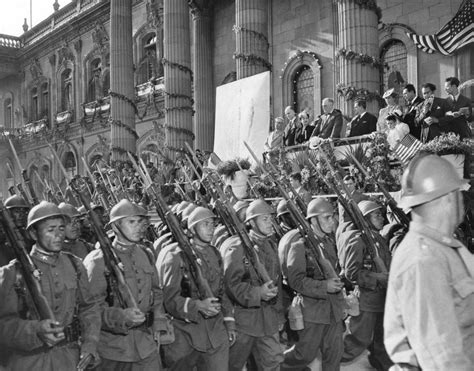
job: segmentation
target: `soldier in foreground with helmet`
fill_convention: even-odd
[[[100,330],[100,309],[98,303],[93,297],[84,267],[79,259],[70,253],[62,252],[65,235],[65,217],[60,209],[53,203],[43,201],[29,211],[27,228],[35,242],[30,255],[33,262],[40,273],[40,283],[42,291],[54,316],[49,319],[40,319],[33,305],[30,292],[26,289],[16,259],[0,270],[0,291],[2,298],[2,305],[0,305],[0,342],[11,349],[8,369],[21,371],[42,370],[60,370],[71,371],[75,370],[81,358],[92,355],[93,363],[99,359],[96,350]]]
[[[193,279],[192,268],[187,261],[181,248],[176,243],[165,247],[160,253],[156,264],[163,293],[166,312],[174,318],[175,339],[174,343],[163,347],[166,366],[171,370],[178,370],[187,371],[196,366],[198,370],[215,371],[224,371],[228,369],[229,353],[229,348],[235,340],[235,323],[232,311],[232,306],[225,293],[223,264],[222,259],[217,249],[210,244],[215,228],[215,216],[209,209],[202,207],[197,207],[191,213],[187,219],[188,230],[192,237],[191,242],[193,252],[204,277],[208,283],[214,297],[200,298],[199,291],[196,283]]]
[[[89,252],[93,250],[93,245],[87,242],[80,238],[81,228],[80,224],[80,220],[81,214],[73,205],[62,202],[58,206],[59,208],[67,218],[66,217],[65,234],[65,239],[64,243],[63,250],[69,252],[82,259],[84,259]]]
[[[140,243],[143,236],[143,226],[142,219],[146,217],[146,213],[144,209],[127,200],[123,199],[110,210],[110,224],[115,237],[112,243],[113,252],[118,260],[126,282],[137,305],[137,308],[122,307],[117,297],[113,294],[111,275],[106,266],[102,249],[97,249],[91,252],[84,260],[91,286],[91,293],[101,302],[102,316],[102,325],[98,350],[102,360],[100,370],[160,370],[160,361],[157,344],[160,332],[166,330],[166,321],[162,305],[162,292],[158,285],[158,280],[153,253],[146,250]]]
[[[303,299],[302,308],[304,327],[298,334],[298,342],[284,354],[285,359],[281,370],[300,370],[311,363],[320,351],[322,355],[322,370],[339,370],[343,347],[343,311],[345,303],[341,290],[343,285],[339,277],[327,277],[310,246],[298,235],[298,239],[290,244],[286,261],[287,266],[288,284],[292,290],[301,295]],[[334,223],[334,209],[330,202],[322,198],[318,198],[311,201],[307,208],[307,216],[313,232],[323,246],[322,250],[336,272],[338,264],[337,251],[333,235]]]
[[[396,365],[395,370],[448,370],[465,371],[474,370],[474,258],[463,244],[452,235],[463,218],[464,212],[461,190],[465,190],[469,181],[461,179],[452,165],[444,159],[434,155],[415,158],[409,165],[402,176],[402,196],[399,207],[411,208],[412,220],[408,232],[396,251],[392,263],[388,287],[384,321],[385,345],[392,360]]]
[[[271,237],[273,233],[272,216],[273,208],[263,200],[258,199],[251,202],[246,211],[246,222],[250,224],[250,230],[249,235],[261,263],[266,269],[271,279],[269,282],[262,282],[257,273],[256,268],[251,262],[239,237],[233,236],[226,240],[221,247],[224,263],[226,292],[234,305],[237,336],[235,344],[231,347],[230,352],[229,370],[241,371],[250,355],[253,354],[259,369],[266,370],[279,370],[283,358],[279,338],[279,329],[283,327],[284,321],[283,310],[281,302],[281,277],[276,244]]]
[[[369,350],[369,363],[378,370],[388,370],[392,364],[386,352],[383,342],[383,316],[387,283],[389,273],[379,272],[374,257],[370,251],[371,247],[377,249],[378,255],[386,268],[390,267],[391,255],[387,243],[378,232],[383,229],[385,219],[381,212],[382,206],[373,201],[364,200],[357,203],[363,217],[367,221],[370,231],[348,230],[342,233],[337,241],[339,262],[342,270],[341,275],[354,284],[358,285],[360,289],[359,305],[361,314],[349,317],[349,333],[344,340],[344,352],[341,362],[348,362],[353,360],[367,349]],[[379,247],[367,245],[361,233],[371,233]]]

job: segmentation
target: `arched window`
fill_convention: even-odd
[[[392,88],[400,94],[401,94],[404,86],[408,83],[407,78],[408,74],[407,67],[407,50],[404,43],[400,40],[392,39],[382,48],[381,59],[388,67],[383,69],[381,79],[382,83],[381,90],[382,92]]]
[[[34,87],[31,91],[31,118],[30,116],[31,121],[35,121],[38,120],[39,112],[39,106],[38,91],[37,87]]]
[[[41,85],[41,118],[48,117],[49,113],[49,108],[50,104],[49,99],[49,86],[47,82],[46,82]]]
[[[75,175],[76,173],[76,159],[73,152],[69,151],[67,152],[66,153],[64,159],[64,166],[67,172],[71,177]]]
[[[102,97],[103,92],[102,87],[101,77],[102,73],[102,64],[100,58],[96,58],[91,62],[90,67],[90,79],[88,85],[88,101],[94,101]]]
[[[157,47],[157,38],[155,33],[151,33],[153,34],[149,34],[143,38],[142,49],[141,53],[142,57],[138,68],[137,75],[137,81],[138,85],[142,84],[148,81],[157,76],[157,63],[156,59]]]
[[[73,96],[73,77],[72,70],[68,68],[62,72],[61,77],[61,91],[62,95],[61,104],[61,110],[64,111],[70,110],[74,107]]]
[[[296,71],[295,76],[293,82],[293,106],[296,112],[301,112],[305,110],[312,116],[314,109],[314,79],[313,74],[311,69],[308,65],[304,65]]]
[[[4,102],[4,127],[7,128],[11,128],[14,126],[13,123],[13,111],[12,100],[11,98],[7,98]]]

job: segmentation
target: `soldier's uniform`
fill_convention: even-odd
[[[64,242],[64,248],[63,246],[64,251],[65,251],[69,252],[82,259],[84,259],[87,255],[90,252],[94,249],[93,245],[80,238],[75,240],[70,240],[66,239]]]

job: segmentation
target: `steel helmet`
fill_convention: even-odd
[[[233,205],[233,208],[235,211],[237,213],[244,208],[249,206],[249,202],[248,201],[240,200]]]
[[[36,205],[29,211],[27,221],[27,229],[28,229],[35,224],[40,221],[48,218],[55,217],[61,218],[65,219],[65,215],[58,206],[53,203],[46,201],[42,201],[37,205]]]
[[[191,203],[188,201],[181,201],[183,202],[179,203],[176,209],[176,215],[181,215],[185,208],[186,209]]]
[[[81,214],[77,208],[70,204],[69,203],[61,202],[58,206],[58,207],[64,215],[65,215],[70,218],[78,217],[82,215]]]
[[[261,199],[257,199],[257,200],[252,201],[249,205],[246,211],[246,217],[245,222],[247,222],[256,217],[262,215],[273,214],[273,210],[271,206],[265,201]]]
[[[182,220],[183,222],[187,220],[192,212],[197,208],[197,205],[190,203],[182,212]]]
[[[362,213],[363,216],[366,216],[372,212],[378,209],[382,208],[382,206],[377,203],[373,201],[367,200],[363,200],[358,203],[358,207]]]
[[[216,218],[215,214],[214,214],[208,209],[204,207],[198,206],[191,213],[188,218],[187,223],[188,229],[190,229],[198,223],[205,220],[213,218]]]
[[[307,214],[306,219],[309,219],[318,215],[327,214],[332,214],[334,213],[334,209],[331,203],[327,200],[323,198],[316,198],[312,200],[311,200],[307,207]]]
[[[23,197],[22,197],[18,195],[12,195],[5,200],[4,205],[7,209],[16,208],[30,208],[30,206]]]
[[[468,180],[462,179],[457,172],[453,165],[448,161],[436,155],[418,156],[412,160],[404,172],[401,183],[402,187],[402,194],[399,207],[404,208],[409,208],[426,203],[449,193],[455,190],[462,189],[467,186]]]
[[[126,217],[135,216],[141,216],[146,217],[147,213],[145,209],[130,201],[126,199],[123,199],[111,208],[110,215],[110,219],[109,224],[111,224]]]
[[[287,202],[287,200],[283,199],[278,203],[277,207],[276,212],[277,210],[277,217],[279,217],[282,215],[289,213]]]

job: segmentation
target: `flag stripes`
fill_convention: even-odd
[[[411,134],[407,134],[395,147],[393,151],[403,165],[407,164],[420,150],[423,144]]]

